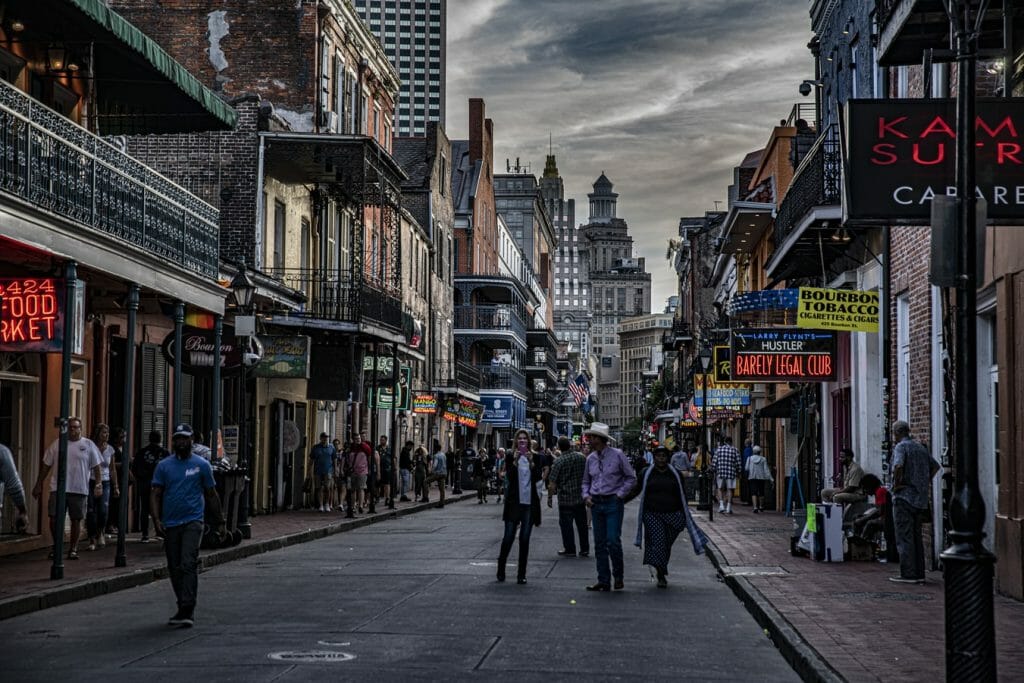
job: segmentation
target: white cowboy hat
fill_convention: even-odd
[[[588,436],[598,436],[613,444],[615,443],[615,439],[609,435],[609,427],[607,424],[598,422],[593,422],[588,429],[584,430],[583,435]]]

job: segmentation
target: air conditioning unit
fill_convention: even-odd
[[[338,133],[341,125],[338,113],[331,111],[323,111],[321,114],[321,127],[329,132]]]

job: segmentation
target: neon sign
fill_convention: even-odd
[[[63,280],[52,278],[0,278],[0,351],[33,352],[56,352],[62,350],[64,329],[63,320]]]
[[[732,379],[753,382],[821,382],[834,380],[837,375],[837,345],[835,332],[785,328],[734,330],[732,334]]]

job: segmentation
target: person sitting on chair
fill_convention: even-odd
[[[854,454],[851,448],[842,448],[840,457],[845,470],[842,488],[829,488],[821,491],[821,501],[828,503],[833,502],[839,504],[850,504],[864,501],[867,497],[862,493],[860,485],[864,474],[862,469],[854,460]]]

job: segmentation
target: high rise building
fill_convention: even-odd
[[[446,70],[446,0],[352,0],[355,8],[364,21],[381,42],[388,57],[399,73],[401,89],[396,111],[395,132],[397,136],[425,136],[428,121],[445,122]]]

